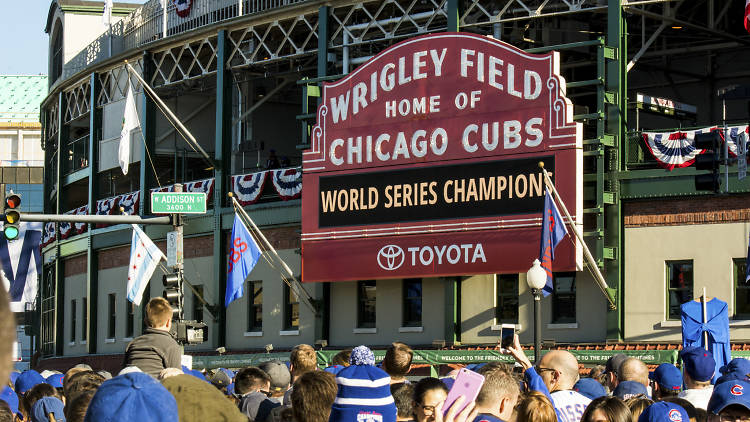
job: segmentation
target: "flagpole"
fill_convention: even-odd
[[[298,294],[300,289],[304,294],[306,300],[311,306],[314,300],[314,298],[303,288],[299,286],[300,282],[297,280],[292,271],[285,262],[278,254],[274,247],[270,243],[267,239],[237,200],[233,192],[229,192],[228,196],[232,199],[235,210],[239,210],[242,216],[251,224],[253,229],[259,236],[267,250],[270,250],[273,256],[280,262],[290,278],[295,282],[295,288]],[[314,306],[313,305],[313,310],[317,313]]]
[[[614,299],[612,298],[607,290],[609,287],[606,282],[597,265],[595,260],[583,238],[583,235],[580,233],[560,196],[551,180],[548,173],[544,167],[544,163],[540,161],[539,166],[542,170],[547,188],[551,191],[562,209],[569,224],[576,237],[579,241],[583,249],[584,255],[589,266],[592,270],[595,280],[606,297],[610,307],[610,310],[616,310],[616,305]]]
[[[186,136],[189,141],[188,143],[195,147],[202,156],[216,168],[216,164],[214,161],[198,143],[192,134],[183,124],[171,110],[156,93],[126,60],[125,64],[131,74],[133,74],[139,81],[147,92],[152,96],[170,118],[176,123],[179,128]]]

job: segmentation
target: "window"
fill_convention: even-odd
[[[70,311],[70,342],[76,342],[76,330],[77,322],[76,313],[77,309],[76,308],[76,300],[71,300]]]
[[[422,279],[404,279],[403,284],[403,322],[402,326],[407,327],[417,327],[422,325]]]
[[[88,307],[87,298],[83,297],[82,300],[82,320],[81,341],[87,341],[88,325]]]
[[[518,275],[514,274],[508,275],[496,275],[496,296],[495,319],[497,324],[509,323],[510,324],[518,324],[518,308],[519,302],[518,279]]]
[[[285,313],[284,324],[284,330],[299,330],[299,299],[297,295],[289,285],[285,284],[284,287],[285,304],[284,309]]]
[[[567,272],[565,273],[555,273],[553,279],[552,308],[552,323],[576,323],[576,295],[575,272]]]
[[[746,271],[747,267],[745,258],[734,259],[735,290],[734,319],[750,319],[750,283],[746,281]]]
[[[252,292],[252,296],[248,301],[248,311],[247,332],[258,332],[262,331],[262,310],[263,294],[262,281],[248,281],[248,291]]]
[[[666,271],[668,300],[667,319],[680,319],[680,305],[693,299],[693,260],[683,260],[681,261],[666,261]]]
[[[108,294],[108,329],[107,334],[108,332],[107,338],[111,339],[115,339],[116,315],[116,294]]]
[[[204,314],[203,316],[204,305],[195,293],[193,294],[192,309],[192,315],[194,320],[199,322],[203,321]],[[204,293],[204,289],[203,285],[195,285],[194,288],[197,293],[203,298]]]
[[[376,325],[376,281],[374,280],[357,281],[357,328],[374,328]]]
[[[125,308],[126,320],[126,329],[125,338],[133,338],[134,336],[135,317],[134,310],[134,304],[128,300],[125,300],[124,302],[126,309]]]

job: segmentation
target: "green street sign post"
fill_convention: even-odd
[[[151,196],[151,210],[153,214],[201,214],[206,213],[207,207],[206,194],[202,192],[154,192]]]

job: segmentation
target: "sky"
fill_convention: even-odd
[[[47,73],[48,35],[44,31],[50,6],[52,0],[26,0],[24,1],[3,1],[2,19],[0,17],[0,38],[3,42],[0,46],[0,74],[13,75],[34,75]],[[131,3],[143,3],[145,0],[125,0]]]

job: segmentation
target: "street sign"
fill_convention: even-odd
[[[206,213],[206,194],[203,192],[154,192],[151,196],[151,209],[153,214],[169,214],[173,213],[188,214],[199,214]]]

